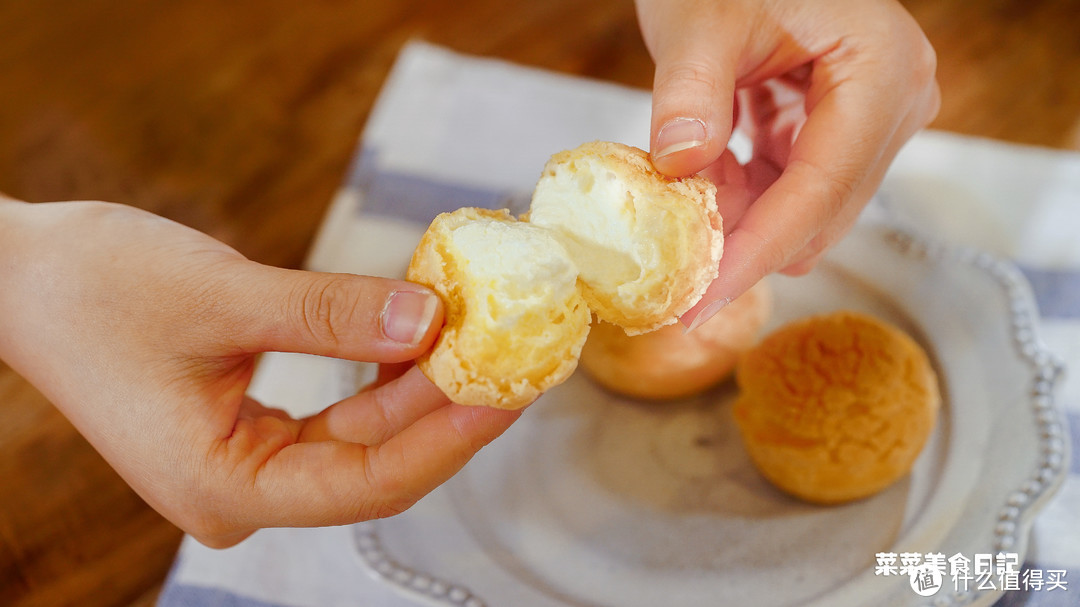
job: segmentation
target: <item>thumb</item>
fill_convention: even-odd
[[[437,295],[426,287],[405,281],[366,276],[287,270],[252,263],[235,286],[244,290],[237,300],[249,302],[244,314],[246,324],[239,337],[241,347],[250,352],[278,351],[299,352],[339,358],[377,362],[399,362],[414,359],[431,347],[442,325],[442,305]]]
[[[659,171],[670,176],[679,177],[695,174],[717,161],[726,148],[734,122],[735,102],[735,73],[739,49],[732,44],[723,44],[717,41],[717,36],[687,36],[668,41],[665,47],[655,49],[656,69],[652,99],[651,152],[653,163]]]

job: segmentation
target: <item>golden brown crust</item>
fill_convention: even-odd
[[[903,331],[874,317],[855,312],[843,311],[796,321],[767,336],[759,346],[742,356],[736,371],[741,394],[733,411],[750,456],[762,474],[783,490],[810,502],[835,503],[866,497],[890,485],[909,471],[936,423],[940,400],[936,376],[924,349]]]
[[[581,367],[596,381],[610,391],[635,398],[661,400],[689,397],[710,388],[731,375],[740,354],[756,345],[759,331],[767,321],[771,311],[771,292],[766,281],[760,281],[757,285],[722,309],[710,320],[688,334],[681,324],[670,325],[646,334],[630,336],[617,326],[601,322],[594,323],[581,355]]]

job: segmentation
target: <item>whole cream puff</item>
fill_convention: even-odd
[[[648,333],[630,336],[620,327],[602,322],[595,323],[582,350],[580,364],[590,377],[610,391],[635,398],[657,400],[685,398],[706,390],[732,375],[740,354],[756,344],[760,330],[768,320],[771,310],[771,291],[764,279],[754,287],[724,307],[712,318],[689,333],[679,323]]]
[[[792,322],[767,336],[741,359],[735,372],[740,392],[733,413],[747,450],[759,471],[779,488],[806,501],[829,504],[864,498],[880,491],[909,472],[935,426],[941,399],[935,371],[922,347],[899,328],[863,313],[841,311]]]

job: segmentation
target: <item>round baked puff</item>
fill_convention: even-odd
[[[847,310],[795,321],[766,336],[758,346],[744,355],[737,366],[736,377],[741,393],[734,406],[734,417],[752,460],[763,475],[782,490],[810,502],[829,504],[864,498],[878,492],[909,472],[935,425],[941,400],[936,375],[926,353],[912,338],[899,329],[871,316]]]
[[[445,325],[432,349],[416,361],[420,369],[454,402],[515,410],[529,404],[547,389],[562,382],[573,372],[589,329],[591,314],[577,287],[577,269],[561,244],[547,230],[516,220],[506,211],[465,208],[439,215],[424,234],[407,270],[407,279],[432,288],[443,299]]]
[[[689,333],[679,324],[670,325],[645,334],[629,336],[619,327],[603,322],[595,322],[582,351],[580,361],[581,367],[592,379],[612,392],[639,399],[656,400],[686,398],[707,390],[731,375],[741,354],[757,344],[760,330],[770,317],[772,305],[771,291],[766,280],[762,280],[748,291],[724,307],[712,318]]]
[[[723,247],[722,223],[715,200],[716,187],[704,177],[670,178],[656,171],[645,151],[618,143],[594,142],[551,156],[534,191],[528,221],[551,230],[577,263],[586,302],[601,320],[620,326],[630,335],[644,333],[672,323],[696,303],[716,276]]]

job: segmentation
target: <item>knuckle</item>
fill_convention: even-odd
[[[937,88],[937,55],[934,48],[921,32],[918,32],[918,39],[914,45],[914,50],[909,57],[909,74],[916,89],[920,92],[931,92]]]
[[[800,172],[807,178],[806,183],[818,183],[821,189],[814,202],[818,205],[819,223],[823,223],[828,219],[837,215],[855,195],[857,187],[857,177],[838,171],[828,170],[804,159],[795,159],[789,165],[788,170]]]
[[[756,242],[751,248],[754,252],[754,275],[759,276],[764,276],[787,265],[792,252],[782,243],[774,239],[770,239],[748,227],[740,228],[740,234],[745,239],[751,239]]]
[[[789,276],[802,276],[811,272],[818,264],[831,245],[828,239],[821,235],[814,238],[811,241],[797,257],[781,270],[782,273]]]
[[[941,95],[941,88],[935,80],[929,93],[929,98],[926,104],[924,119],[923,124],[926,125],[931,123],[938,115],[940,111],[942,102]]]
[[[374,456],[366,458],[362,469],[363,483],[367,488],[366,495],[357,509],[357,520],[369,520],[394,516],[407,510],[419,500],[422,494],[418,494],[408,474],[401,471],[407,470],[401,454],[390,448],[380,448],[378,452],[378,462]]]
[[[253,531],[257,525],[249,516],[254,512],[251,505],[260,501],[260,496],[252,482],[235,462],[230,463],[214,458],[202,458],[201,464],[186,473],[187,480],[183,484],[183,498],[174,502],[170,511],[176,514],[174,523],[201,543],[212,548],[226,548],[236,544]]]
[[[761,250],[760,257],[760,264],[757,273],[764,276],[786,266],[791,256],[790,251],[785,247],[774,242],[770,242]]]
[[[919,82],[925,86],[929,86],[935,82],[937,70],[937,55],[935,50],[928,40],[923,38],[918,46],[913,62],[913,70],[915,75]]]
[[[657,71],[657,77],[654,85],[657,89],[666,90],[676,90],[683,89],[700,90],[704,89],[711,95],[720,93],[720,84],[715,75],[716,71],[706,63],[685,60],[668,65],[663,69]]]
[[[817,264],[817,260],[805,260],[790,265],[782,269],[781,273],[787,276],[796,277],[804,276],[810,273]]]
[[[928,91],[936,85],[936,77],[938,62],[937,54],[933,46],[919,25],[913,19],[907,18],[895,22],[894,29],[894,35],[885,39],[892,41],[892,52],[890,56],[896,61],[896,65],[906,66],[901,73],[906,75],[908,85],[921,92]]]
[[[372,445],[382,444],[392,436],[398,425],[393,414],[396,399],[387,394],[388,390],[384,388],[380,390],[372,390],[369,394],[372,400],[370,409],[374,418],[369,439]]]
[[[815,261],[823,254],[835,244],[839,237],[833,230],[827,229],[814,236],[802,251],[804,261],[808,259]]]
[[[345,327],[350,326],[355,308],[349,282],[345,277],[332,275],[317,277],[296,290],[291,308],[298,319],[297,325],[314,340],[320,343],[338,344],[341,340],[341,335]]]
[[[213,548],[226,547],[230,545],[225,539],[236,534],[237,530],[225,522],[222,518],[203,512],[192,512],[182,515],[176,522],[177,526],[194,537],[203,544]]]
[[[417,500],[413,499],[398,497],[381,497],[367,512],[364,520],[369,520],[393,517],[404,512],[413,506]]]

